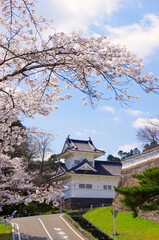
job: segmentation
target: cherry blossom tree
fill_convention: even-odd
[[[52,151],[51,144],[53,140],[54,139],[49,136],[41,135],[39,135],[34,138],[35,140],[35,145],[37,149],[38,155],[36,156],[40,159],[41,163],[40,169],[40,173],[41,177],[43,175],[44,167],[44,162],[46,159],[48,153]]]
[[[107,38],[102,36],[97,38],[92,36],[87,38],[80,33],[73,33],[69,35],[62,33],[52,33],[52,20],[48,20],[41,16],[37,16],[33,0],[2,0],[0,4],[1,11],[0,24],[1,31],[0,36],[0,135],[0,166],[1,175],[0,182],[1,206],[10,202],[27,201],[36,198],[43,199],[47,195],[48,200],[56,198],[56,190],[62,187],[51,186],[45,190],[35,190],[33,185],[31,188],[29,179],[24,170],[21,164],[21,159],[10,159],[5,152],[12,151],[15,144],[19,144],[24,140],[21,136],[22,130],[25,134],[32,133],[36,133],[36,129],[21,129],[17,126],[11,129],[12,122],[16,121],[21,117],[29,117],[34,118],[37,113],[46,116],[57,108],[56,102],[72,98],[69,94],[65,93],[64,89],[74,88],[79,90],[86,95],[82,97],[84,106],[89,102],[93,105],[97,101],[101,99],[108,99],[107,91],[111,91],[114,99],[124,102],[132,98],[138,99],[140,97],[131,95],[128,88],[133,82],[139,85],[146,93],[153,92],[158,93],[159,87],[159,77],[154,77],[152,73],[147,73],[142,77],[142,69],[144,66],[141,59],[129,51],[123,46],[117,45],[113,45]],[[26,191],[30,197],[25,196],[21,197],[20,190],[34,188],[35,193]],[[14,181],[16,186],[17,191],[12,192]],[[102,91],[98,91],[104,83],[104,87]],[[3,171],[9,168],[9,173]],[[46,36],[49,31],[51,33],[47,38]],[[52,194],[47,194],[49,190]]]

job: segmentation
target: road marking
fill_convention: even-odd
[[[68,226],[80,239],[84,240],[72,227],[68,224],[66,220],[63,219],[62,215],[60,215],[60,217]]]
[[[53,239],[50,235],[45,226],[40,218],[38,218],[43,227],[50,239],[50,240],[54,240]]]
[[[12,223],[12,240],[15,240],[15,234],[14,227],[14,223]]]
[[[20,232],[19,229],[19,225],[17,224],[16,223],[17,227],[18,235],[18,239],[21,240]]]
[[[15,240],[15,225],[16,225],[18,236],[18,240],[22,240],[21,239],[19,228],[19,225],[16,223],[12,223],[12,240]]]
[[[61,240],[62,239],[68,239],[68,237],[64,231],[60,228],[56,227],[53,228],[57,231],[57,234],[60,235]]]

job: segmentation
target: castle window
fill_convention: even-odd
[[[92,189],[92,184],[86,184],[86,188],[88,189]]]
[[[103,189],[106,190],[111,190],[112,188],[112,186],[110,185],[103,185]]]
[[[107,185],[103,185],[103,189],[106,190],[107,190]]]
[[[111,190],[112,188],[112,186],[110,185],[108,185],[108,190]]]
[[[85,188],[85,184],[79,184],[79,188]]]

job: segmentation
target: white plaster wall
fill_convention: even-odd
[[[65,159],[65,164],[67,168],[67,169],[71,169],[72,167],[76,166],[74,163],[75,160],[79,160],[81,161],[85,159],[87,159],[87,160],[92,162],[94,167],[94,160],[92,154],[88,153],[74,153],[73,155]]]
[[[68,190],[64,193],[66,194],[65,199],[72,197],[95,198],[114,198],[115,192],[113,188],[113,186],[117,186],[118,185],[119,177],[110,176],[102,176],[84,175],[80,176],[78,175],[74,175],[68,184]],[[79,188],[79,183],[82,184],[92,184],[92,189],[83,188]],[[113,189],[109,190],[105,190],[103,189],[103,185],[111,185]]]
[[[124,169],[138,164],[148,161],[152,159],[156,159],[159,158],[159,148],[157,147],[155,148],[150,150],[142,153],[140,154],[135,155],[122,160],[121,163],[122,161],[122,169]]]

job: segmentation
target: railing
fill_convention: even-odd
[[[35,213],[31,212],[25,213],[21,214],[23,213],[18,213],[14,215],[14,218],[25,217],[40,215],[47,215],[60,213],[60,208],[59,210],[46,212],[33,212]],[[104,207],[110,206],[112,204],[105,204],[104,203],[97,205],[91,204],[89,208],[81,208],[73,210],[72,209],[68,210],[63,210],[62,212],[72,213],[73,212],[80,212],[82,213],[95,208]],[[6,218],[10,217],[10,215],[5,215],[5,219]]]
[[[56,213],[59,213],[61,211],[59,210],[58,210],[54,212],[53,211],[45,212],[36,212],[32,213],[34,212],[22,213],[18,213],[13,216],[14,218],[25,217],[33,216],[40,215],[48,215]],[[3,217],[7,218],[11,216],[10,215],[6,215]]]

